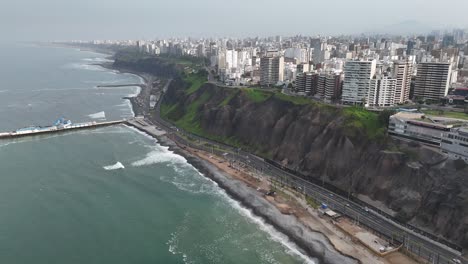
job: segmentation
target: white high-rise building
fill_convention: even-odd
[[[226,69],[230,70],[233,68],[237,68],[238,66],[238,52],[235,50],[227,50],[226,53]]]
[[[447,95],[450,83],[451,69],[451,63],[432,63],[428,62],[426,63],[420,63],[417,68],[417,73],[414,90],[414,97],[418,99],[427,99],[435,101],[439,101],[443,97]]]
[[[394,75],[397,81],[395,93],[395,97],[394,102],[395,104],[402,103],[409,101],[410,88],[411,84],[411,79],[413,71],[413,62],[411,58],[405,61],[399,61],[394,63]]]
[[[342,102],[345,104],[361,104],[368,99],[369,89],[370,82],[375,74],[376,70],[376,59],[371,61],[347,61],[344,67],[344,78],[342,96]]]
[[[281,55],[276,57],[262,57],[260,61],[260,81],[261,85],[269,86],[270,85],[275,85],[279,82],[283,81],[284,77],[284,59]]]
[[[369,93],[366,106],[371,106],[382,107],[393,106],[395,103],[395,95],[397,84],[397,79],[392,78],[388,76],[379,75],[372,79],[371,78],[369,89]]]

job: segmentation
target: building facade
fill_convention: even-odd
[[[314,73],[301,73],[303,74],[298,74],[296,78],[296,92],[301,93],[308,96],[316,94],[318,78],[318,74]]]
[[[327,74],[326,77],[325,86],[324,97],[325,101],[329,102],[333,102],[337,101],[341,97],[342,83],[342,75],[340,74]]]
[[[466,146],[458,144],[461,143],[467,145],[466,141],[458,134],[467,132],[468,121],[464,120],[449,118],[431,116],[427,116],[423,113],[405,112],[400,112],[390,117],[389,122],[388,133],[393,136],[408,140],[415,141],[428,145],[439,147],[447,152],[451,151],[455,153],[463,154],[464,152],[453,146],[448,146],[456,143],[462,147]],[[455,135],[459,135],[454,139],[459,141],[457,142],[453,141]],[[441,146],[445,143],[444,147]]]
[[[468,162],[468,127],[463,128],[455,129],[442,135],[441,148],[442,152],[447,153],[451,158],[462,159]]]
[[[396,86],[394,102],[396,104],[400,104],[408,102],[410,98],[409,97],[410,94],[411,80],[413,72],[413,62],[409,59],[405,61],[398,61],[394,63],[394,74],[397,81]]]
[[[281,55],[276,57],[262,57],[260,61],[260,84],[264,86],[276,85],[278,82],[282,82],[284,78],[283,79],[284,73],[284,59]]]
[[[371,80],[375,74],[376,70],[376,59],[371,61],[347,61],[344,67],[344,76],[342,98],[342,102],[345,104],[363,104],[368,99],[369,87]]]
[[[419,63],[417,69],[417,74],[414,89],[414,98],[419,99],[437,101],[446,96],[448,92],[450,81],[451,69],[451,65],[448,63]]]
[[[387,107],[395,105],[395,95],[397,87],[397,79],[394,79],[388,76],[378,76],[370,81],[369,92],[367,102],[367,106],[380,107]]]

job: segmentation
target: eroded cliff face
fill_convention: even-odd
[[[185,92],[183,82],[175,81],[166,95],[163,103],[166,108],[173,107],[166,117],[172,121],[178,121],[190,115],[192,124],[206,135],[233,140],[244,146],[249,146],[261,154],[301,172],[309,177],[320,179],[332,184],[343,190],[366,195],[385,204],[397,213],[397,217],[439,234],[468,249],[468,168],[456,161],[447,160],[445,156],[419,145],[410,145],[384,137],[373,137],[362,127],[347,116],[344,109],[316,104],[297,104],[277,96],[268,96],[259,100],[252,100],[244,90],[221,88],[211,84],[206,84],[191,94]]]

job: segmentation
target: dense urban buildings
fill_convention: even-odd
[[[208,67],[215,72],[216,81],[228,85],[262,87],[284,89],[289,93],[311,97],[328,102],[379,108],[418,103],[440,103],[460,105],[465,103],[466,98],[460,91],[468,86],[468,31],[456,29],[451,31],[434,31],[427,35],[397,36],[364,35],[356,36],[297,36],[287,37],[277,36],[262,38],[258,37],[242,38],[211,38],[201,39],[179,38],[143,41],[95,41],[94,44],[136,47],[140,52],[162,56],[194,56],[206,59]]]

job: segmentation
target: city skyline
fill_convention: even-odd
[[[5,3],[0,11],[0,28],[2,33],[0,40],[39,41],[81,39],[147,39],[163,37],[179,37],[183,36],[200,37],[219,37],[230,36],[235,37],[281,35],[314,35],[318,34],[331,35],[394,31],[389,33],[402,33],[406,30],[423,33],[432,29],[441,29],[457,27],[463,28],[468,26],[468,21],[462,12],[468,8],[468,3],[457,0],[448,0],[442,5],[437,1],[412,1],[394,0],[391,5],[380,5],[368,0],[362,0],[350,7],[347,1],[342,0],[336,1],[331,7],[329,3],[314,1],[297,1],[292,4],[276,0],[269,1],[267,7],[265,3],[240,0],[228,6],[213,0],[169,2],[141,0],[130,2],[123,0],[111,1],[107,0],[95,1],[88,0],[77,2],[49,0],[40,1],[24,0]]]

